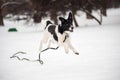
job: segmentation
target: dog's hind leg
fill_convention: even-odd
[[[46,34],[44,34],[42,39],[40,43],[39,51],[42,51],[43,44],[47,43],[49,38],[50,37]]]
[[[52,40],[50,39],[48,43],[48,48],[52,47],[51,46]]]
[[[41,60],[41,56],[43,44],[47,43],[49,38],[48,35],[44,34],[44,35],[40,43],[39,52],[40,50],[39,56],[39,60],[40,64],[43,64],[43,61]]]

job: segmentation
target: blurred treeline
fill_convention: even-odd
[[[51,20],[53,20],[56,25],[57,23],[57,16],[61,15],[65,15],[67,11],[71,11],[73,13],[73,17],[75,22],[75,25],[78,26],[77,22],[75,18],[76,12],[80,10],[84,12],[86,14],[86,18],[88,19],[92,19],[93,18],[99,21],[98,22],[100,25],[101,23],[101,21],[100,21],[95,17],[92,15],[92,11],[95,10],[100,10],[100,12],[102,15],[103,16],[107,16],[107,9],[110,8],[116,8],[120,7],[120,0],[0,0],[0,24],[5,24],[2,21],[5,16],[6,18],[6,15],[11,14],[12,16],[17,15],[26,15],[26,17],[18,17],[14,20],[28,20],[32,18],[35,23],[37,23],[41,22],[42,18],[47,17],[49,16]]]

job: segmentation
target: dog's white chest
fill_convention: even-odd
[[[58,42],[60,43],[64,43],[67,39],[68,37],[69,39],[69,35],[65,33],[63,34],[58,33]]]

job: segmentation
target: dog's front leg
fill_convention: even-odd
[[[70,39],[66,39],[68,40],[66,42],[68,46],[76,55],[80,55],[79,54],[76,49],[75,49],[71,43]]]
[[[67,44],[65,43],[63,44],[65,52],[68,53],[69,53],[69,48]]]

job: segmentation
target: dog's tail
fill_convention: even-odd
[[[46,28],[49,24],[54,24],[52,22],[48,20],[47,22],[46,20],[46,25],[45,30]]]
[[[54,24],[52,22],[48,20],[47,22],[46,20],[46,26],[48,26],[50,24]]]

